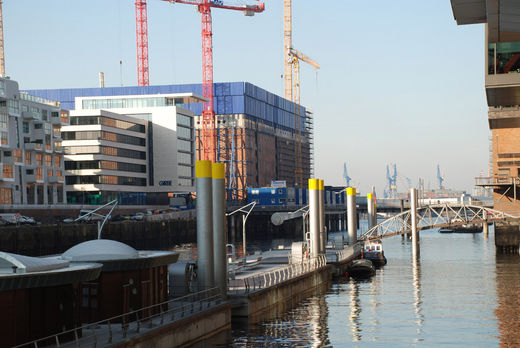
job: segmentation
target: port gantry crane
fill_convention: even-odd
[[[217,8],[231,10],[242,11],[247,17],[264,11],[265,5],[257,0],[255,5],[227,5],[221,0],[162,0],[173,4],[175,3],[195,5],[201,14],[202,36],[202,82],[203,96],[208,100],[203,104],[202,119],[202,127],[199,138],[199,147],[200,154],[199,159],[205,160],[216,161],[216,137],[213,86],[213,72],[212,25],[211,8]]]
[[[294,122],[295,134],[294,145],[295,143],[295,186],[303,187],[302,153],[301,149],[302,137],[302,130],[300,110],[300,90],[299,71],[300,67],[299,60],[304,61],[317,69],[321,68],[318,63],[292,47],[292,0],[284,0],[284,76],[285,98],[296,104],[294,113],[295,118]]]

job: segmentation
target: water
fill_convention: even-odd
[[[356,281],[343,279],[335,282],[327,293],[307,299],[297,307],[278,318],[247,327],[236,327],[215,342],[204,342],[200,346],[271,347],[403,347],[417,346],[470,347],[520,346],[520,257],[496,255],[492,227],[488,239],[481,234],[440,234],[435,230],[421,231],[421,253],[419,262],[411,262],[411,244],[398,236],[383,240],[388,264],[379,270],[373,278],[363,281]]]

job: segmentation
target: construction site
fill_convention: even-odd
[[[306,62],[315,69],[319,69],[318,63],[295,49],[292,44],[292,16],[291,1],[284,1],[284,77],[284,98],[247,82],[213,83],[213,66],[211,8],[240,11],[248,17],[264,11],[264,4],[252,1],[253,5],[228,6],[221,2],[211,1],[178,1],[169,2],[196,5],[201,15],[202,27],[202,84],[166,85],[158,86],[150,85],[148,52],[147,1],[135,1],[136,21],[138,87],[106,87],[101,77],[99,88],[81,88],[26,91],[32,95],[60,102],[63,110],[76,110],[74,97],[158,94],[191,92],[203,96],[208,101],[203,103],[183,104],[184,108],[193,111],[195,119],[196,160],[207,160],[226,163],[226,187],[228,200],[245,200],[248,187],[258,187],[269,186],[272,180],[285,181],[287,186],[306,188],[308,180],[313,175],[313,112],[300,104],[300,62]]]

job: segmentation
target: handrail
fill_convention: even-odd
[[[38,348],[40,344],[47,346],[49,341],[53,341],[57,347],[68,345],[80,346],[81,342],[85,343],[92,342],[94,346],[100,345],[105,346],[98,341],[106,336],[107,344],[112,343],[116,335],[121,334],[121,339],[125,339],[127,335],[133,332],[138,333],[145,324],[149,329],[155,325],[161,325],[167,320],[173,321],[181,319],[195,313],[219,304],[223,301],[219,288],[215,287],[187,295],[149,306],[100,321],[84,325],[80,327],[18,345],[12,348],[31,347]],[[59,338],[63,336],[68,337],[74,337],[74,339],[65,341]],[[121,331],[115,331],[115,324],[120,325]],[[104,336],[96,334],[96,330],[104,334]],[[79,337],[78,332],[82,332],[82,337]],[[93,333],[88,336],[88,332]],[[131,319],[135,316],[135,320]]]
[[[326,255],[319,255],[318,257],[299,263],[291,264],[285,267],[281,267],[274,270],[254,275],[241,279],[229,280],[229,289],[230,293],[247,293],[269,287],[295,278],[303,274],[311,272],[324,266],[327,264]]]

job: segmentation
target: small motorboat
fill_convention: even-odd
[[[355,278],[362,278],[369,277],[375,274],[375,268],[373,264],[370,260],[364,259],[359,259],[351,262],[348,266],[346,271],[346,275]]]
[[[363,248],[362,253],[362,259],[370,260],[374,266],[379,267],[387,264],[387,260],[384,255],[383,246],[381,240],[372,240],[370,241],[366,241]]]

